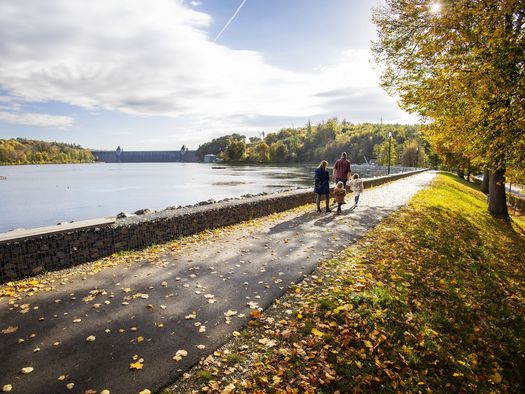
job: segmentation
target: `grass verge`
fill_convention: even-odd
[[[243,355],[245,361],[237,369],[221,361],[221,349],[202,361],[198,369],[211,372],[208,382],[196,381],[187,373],[185,383],[177,389],[195,389],[213,392],[266,392],[285,393],[308,392],[324,393],[341,392],[522,392],[525,388],[525,220],[515,217],[509,222],[494,219],[486,211],[485,197],[471,185],[447,174],[440,174],[430,187],[418,193],[408,205],[385,220],[358,243],[342,252],[339,256],[320,265],[318,269],[263,315],[254,317],[247,330],[248,335],[237,336],[228,346]]]

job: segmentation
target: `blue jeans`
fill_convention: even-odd
[[[317,194],[317,201],[316,199],[317,205],[317,209],[320,210],[321,194]],[[325,194],[327,195],[324,195],[326,199],[326,210],[329,210],[329,194]]]

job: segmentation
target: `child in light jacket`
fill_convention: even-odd
[[[337,214],[341,214],[341,206],[346,203],[345,202],[345,198],[346,192],[343,182],[339,181],[333,191],[335,200],[338,205],[337,210]]]
[[[352,179],[349,183],[350,188],[354,193],[354,197],[356,207],[357,206],[359,199],[361,193],[363,192],[364,188],[362,179],[360,179],[358,173],[354,174]]]

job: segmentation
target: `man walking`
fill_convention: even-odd
[[[350,163],[347,159],[347,154],[348,153],[344,152],[341,154],[341,158],[336,161],[333,168],[333,179],[335,179],[335,183],[342,182],[346,190],[346,184],[348,180],[351,176],[351,167]]]

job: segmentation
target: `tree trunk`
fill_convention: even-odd
[[[463,179],[464,179],[464,172],[463,168],[458,168],[457,171],[458,178],[459,177]]]
[[[490,174],[489,170],[485,170],[483,174],[483,177],[481,185],[481,190],[484,194],[488,195],[489,193],[489,182]]]
[[[505,185],[505,169],[498,169],[491,172],[489,179],[489,201],[488,210],[491,215],[495,217],[503,218],[508,219],[509,217],[506,200]]]

